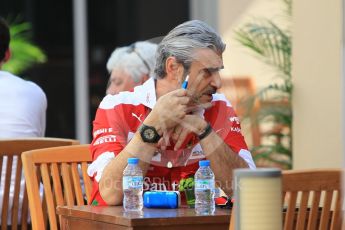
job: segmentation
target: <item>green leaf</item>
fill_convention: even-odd
[[[185,191],[185,189],[186,179],[181,179],[179,183],[179,191],[182,191],[180,192]]]
[[[292,124],[293,120],[292,104],[291,104],[293,88],[291,71],[292,67],[291,61],[292,51],[292,40],[290,28],[282,29],[282,27],[273,20],[262,18],[255,18],[242,25],[234,31],[235,39],[255,57],[272,69],[273,77],[272,83],[259,90],[256,95],[245,98],[240,102],[240,106],[245,107],[245,120],[249,120],[256,126],[271,124],[273,128],[278,127],[287,127],[284,129],[278,129],[262,134],[263,137],[276,140],[280,140],[284,139],[284,144],[280,141],[273,142],[271,145],[265,145],[255,146],[251,149],[255,160],[264,159],[273,163],[279,164],[283,167],[292,168]],[[286,7],[285,11],[288,25],[291,19],[292,0],[283,0]]]
[[[17,75],[20,74],[35,64],[39,63],[43,63],[47,61],[47,58],[43,50],[33,43],[31,39],[31,23],[26,22],[19,23],[15,22],[10,24],[10,34],[11,36],[10,47],[12,55],[9,61],[3,65],[3,69]]]

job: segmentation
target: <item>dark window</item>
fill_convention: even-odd
[[[48,1],[42,0],[2,0],[0,11],[0,15],[4,17],[20,15],[23,20],[30,21],[33,26],[34,41],[46,51],[48,58],[47,63],[35,66],[22,75],[32,80],[42,87],[46,94],[48,99],[47,124],[46,136],[56,137],[75,138],[74,95],[73,35],[73,0]],[[130,44],[138,40],[146,40],[163,36],[174,27],[189,18],[189,3],[185,0],[166,1],[158,0],[104,0],[100,1],[88,0],[88,7],[89,63],[90,111],[90,125],[94,117],[97,107],[105,92],[106,83],[109,75],[106,70],[106,62],[111,53],[116,47]]]

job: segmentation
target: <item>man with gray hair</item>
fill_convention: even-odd
[[[121,47],[114,50],[109,59],[106,66],[110,76],[108,81],[106,93],[109,94],[116,94],[123,91],[128,91],[134,88],[134,87],[142,84],[152,75],[155,62],[155,56],[157,45],[153,43],[145,41],[139,41],[129,46]]]
[[[133,157],[140,158],[139,165],[143,171],[144,179],[144,190],[178,190],[178,185],[180,180],[194,174],[198,168],[198,161],[205,159],[210,160],[217,183],[229,196],[232,192],[232,169],[244,167],[256,168],[241,131],[239,120],[230,104],[223,95],[215,92],[222,86],[219,72],[223,67],[222,54],[225,49],[225,45],[218,34],[204,22],[194,20],[185,22],[171,30],[158,46],[156,57],[155,78],[151,78],[142,85],[135,88],[133,92],[124,92],[114,96],[109,95],[104,98],[99,107],[93,125],[93,140],[90,146],[93,161],[87,170],[93,181],[93,191],[91,201],[92,205],[121,205],[123,200],[122,183],[123,171],[127,164],[127,159]]]

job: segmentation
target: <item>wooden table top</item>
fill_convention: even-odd
[[[141,226],[153,226],[165,226],[192,225],[196,224],[200,225],[205,224],[229,225],[230,219],[230,209],[219,209],[218,207],[213,215],[196,215],[194,208],[181,207],[177,209],[150,209],[144,208],[141,213],[125,212],[122,206],[108,206],[110,207],[102,206],[57,206],[57,214],[65,218],[73,218],[82,219],[89,222],[91,221],[130,227]]]

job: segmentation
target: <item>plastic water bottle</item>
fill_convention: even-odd
[[[123,206],[126,212],[127,211],[141,211],[143,207],[143,175],[142,171],[138,165],[139,159],[137,158],[128,158],[128,164],[123,173],[123,192],[124,196],[123,201]]]
[[[213,214],[215,210],[214,190],[215,184],[215,179],[214,174],[211,169],[210,166],[210,161],[208,160],[202,160],[204,161],[199,161],[199,168],[195,174],[194,178],[195,180],[195,210],[197,214],[207,215],[208,214]]]

